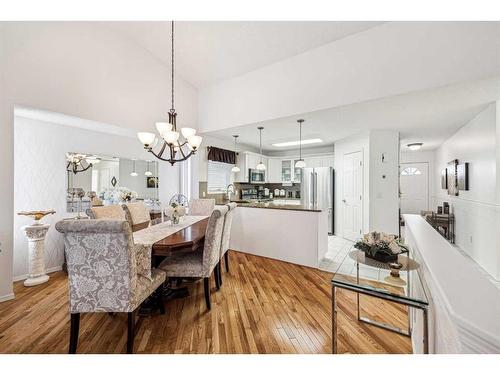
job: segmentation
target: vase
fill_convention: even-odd
[[[397,261],[398,257],[398,254],[388,254],[379,252],[372,256],[369,252],[365,252],[365,257],[376,260],[380,262],[386,263],[389,262],[393,262]]]
[[[171,219],[171,221],[172,225],[176,225],[179,224],[180,219],[181,218],[177,216],[173,216]]]

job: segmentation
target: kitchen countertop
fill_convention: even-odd
[[[238,207],[258,208],[267,209],[273,209],[284,210],[297,211],[320,212],[322,211],[319,209],[310,209],[305,207],[301,205],[289,205],[275,204],[271,202],[264,202],[262,203],[253,202],[249,203],[238,203]]]

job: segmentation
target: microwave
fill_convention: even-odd
[[[249,183],[255,184],[264,183],[265,183],[265,170],[249,169]]]

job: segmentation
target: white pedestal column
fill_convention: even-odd
[[[44,251],[44,241],[50,225],[46,224],[42,224],[38,225],[27,225],[22,228],[28,240],[29,254],[29,278],[24,281],[24,285],[28,287],[41,284],[46,282],[49,280],[49,276],[45,274]]]

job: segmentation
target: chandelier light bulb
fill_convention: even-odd
[[[202,137],[200,136],[194,135],[188,138],[188,143],[194,150],[198,149],[201,144],[202,140]]]
[[[175,131],[167,131],[164,135],[164,137],[163,137],[165,140],[169,145],[174,145],[177,141],[178,140],[180,135],[179,132]]]
[[[266,167],[264,163],[263,162],[259,162],[259,163],[256,167],[257,170],[266,170]]]
[[[184,138],[188,139],[196,134],[196,129],[190,128],[183,128],[182,127],[181,132]]]
[[[163,137],[163,134],[167,132],[168,131],[172,130],[172,125],[167,122],[156,122],[155,125],[157,130],[159,134]]]
[[[150,146],[154,143],[156,136],[154,133],[146,132],[138,132],[137,135],[141,143],[146,147]]]

